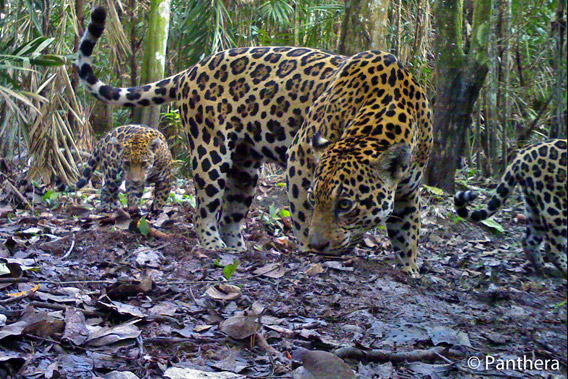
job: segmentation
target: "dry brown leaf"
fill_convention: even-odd
[[[317,263],[310,265],[310,267],[303,272],[308,276],[314,276],[320,274],[324,272],[324,270],[321,264],[320,263]]]
[[[254,276],[255,275],[259,275],[263,276],[277,279],[283,277],[286,272],[286,269],[279,263],[270,263],[253,271]]]
[[[234,316],[229,318],[221,323],[220,327],[222,331],[231,337],[237,340],[241,340],[246,338],[256,333],[260,327],[260,324],[258,319],[258,315],[254,314],[255,315]]]
[[[238,298],[243,294],[240,288],[236,286],[228,284],[218,284],[210,287],[206,290],[206,294],[210,297],[217,300],[222,300],[229,301],[234,300]]]

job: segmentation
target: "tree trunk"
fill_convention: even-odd
[[[510,56],[510,40],[512,36],[512,29],[511,25],[512,13],[512,4],[511,0],[505,0],[505,4],[503,30],[503,61],[502,65],[503,69],[503,84],[501,92],[503,100],[502,104],[503,104],[501,125],[502,129],[501,154],[502,159],[501,162],[500,173],[504,170],[508,163],[507,161],[508,157],[507,151],[508,147],[508,132],[510,117],[510,65],[511,61]]]
[[[489,17],[491,13],[491,0],[480,0],[475,3],[471,47],[467,56],[463,53],[462,44],[462,28],[463,0],[451,1],[439,0],[434,12],[436,29],[438,33],[435,40],[435,49],[438,55],[436,70],[437,85],[434,112],[434,146],[425,175],[426,183],[443,189],[449,192],[454,192],[454,178],[458,162],[465,151],[467,130],[471,124],[472,112],[487,73],[487,53],[486,48],[489,29]]]
[[[487,81],[487,103],[485,125],[485,135],[487,139],[487,143],[485,152],[487,159],[487,166],[485,172],[486,175],[493,176],[494,169],[498,164],[497,139],[497,134],[499,115],[499,63],[500,59],[498,49],[498,42],[500,34],[499,21],[500,0],[495,0],[492,5],[490,25],[490,31],[488,45],[488,59],[489,71]]]
[[[145,42],[143,63],[141,69],[141,83],[148,83],[156,81],[163,78],[165,69],[165,58],[169,28],[170,14],[170,0],[151,0],[149,20]],[[140,113],[136,112],[134,118],[136,122],[155,127],[158,126],[160,114],[160,106],[149,106],[151,107],[140,108]]]
[[[552,31],[553,40],[555,41],[555,47],[554,68],[556,72],[556,79],[554,91],[554,115],[551,121],[549,137],[554,138],[567,138],[566,111],[566,71],[566,17],[566,0],[559,0],[557,5],[556,18],[553,24]]]
[[[367,50],[383,50],[387,49],[386,42],[389,0],[347,0],[346,5],[345,16],[343,20],[341,36],[339,47],[339,54],[352,55]]]

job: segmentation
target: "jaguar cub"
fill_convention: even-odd
[[[545,242],[547,258],[566,276],[567,270],[567,141],[558,139],[529,146],[519,151],[517,155],[507,168],[494,194],[487,205],[479,210],[469,211],[466,206],[477,197],[477,193],[473,191],[464,191],[456,193],[454,200],[457,213],[460,217],[473,221],[485,220],[500,210],[516,185],[520,185],[526,207],[527,221],[526,233],[522,242],[524,251],[528,259],[538,271],[542,271],[544,263],[540,248],[542,243]]]
[[[78,190],[86,185],[92,176],[95,169],[99,167],[104,177],[104,185],[101,192],[101,204],[103,209],[109,209],[114,207],[118,198],[118,191],[122,181],[126,180],[126,195],[129,207],[135,206],[139,204],[146,183],[154,183],[154,199],[150,209],[152,213],[158,213],[164,206],[170,193],[172,180],[171,169],[172,157],[167,143],[162,133],[151,127],[140,125],[126,125],[115,128],[111,131],[97,143],[93,154],[90,158],[81,178],[74,186],[74,190]]]

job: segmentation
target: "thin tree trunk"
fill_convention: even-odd
[[[487,73],[487,47],[489,16],[491,12],[491,0],[481,0],[476,2],[474,6],[473,29],[472,35],[476,37],[472,39],[469,54],[465,55],[462,48],[462,28],[463,0],[449,1],[440,0],[434,12],[435,26],[438,33],[435,40],[435,49],[438,56],[436,67],[437,86],[434,113],[434,146],[430,161],[425,173],[426,182],[450,192],[454,191],[454,178],[458,163],[465,150],[466,140],[466,129],[470,127],[473,108]]]
[[[396,28],[395,37],[395,43],[392,50],[397,57],[400,53],[401,35],[401,16],[402,4],[402,0],[398,0],[397,4],[396,5],[396,17],[395,24]]]
[[[348,0],[346,3],[345,16],[342,25],[341,37],[339,47],[339,53],[346,55],[352,55],[365,50],[384,50],[386,46],[387,20],[389,0]]]
[[[512,7],[511,0],[505,0],[504,20],[503,29],[503,35],[504,39],[503,44],[503,85],[501,93],[503,98],[502,121],[501,120],[502,134],[501,149],[502,163],[500,169],[501,173],[507,165],[508,134],[508,130],[510,117],[510,65],[511,60],[510,57],[510,40],[512,36],[511,24],[512,12]]]
[[[489,64],[487,101],[486,118],[486,134],[488,142],[488,149],[486,153],[488,161],[488,166],[491,172],[487,173],[491,177],[498,162],[497,144],[497,135],[499,116],[498,106],[499,96],[499,65],[498,42],[500,33],[498,24],[500,4],[501,0],[494,0],[492,7],[490,26],[491,30],[488,48]]]
[[[549,136],[553,138],[567,138],[566,111],[566,103],[565,99],[566,87],[566,38],[566,0],[558,0],[555,23],[553,23],[552,34],[555,41],[555,47],[554,68],[556,72],[556,80],[554,88],[554,116],[551,124]]]
[[[170,14],[170,0],[152,0],[150,5],[148,29],[145,41],[144,56],[143,64],[141,68],[141,82],[145,83],[149,83],[163,78],[165,69],[165,58],[169,28]],[[158,126],[160,114],[160,106],[151,106],[142,108],[138,122],[154,127]]]

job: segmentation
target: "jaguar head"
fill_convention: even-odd
[[[365,232],[381,225],[393,211],[395,192],[399,181],[409,166],[411,153],[410,146],[404,143],[390,144],[386,141],[367,137],[347,137],[335,142],[328,141],[316,133],[312,141],[312,148],[318,161],[311,187],[308,193],[308,200],[313,210],[308,237],[308,246],[313,252],[329,255],[339,255],[352,249],[361,239]]]

